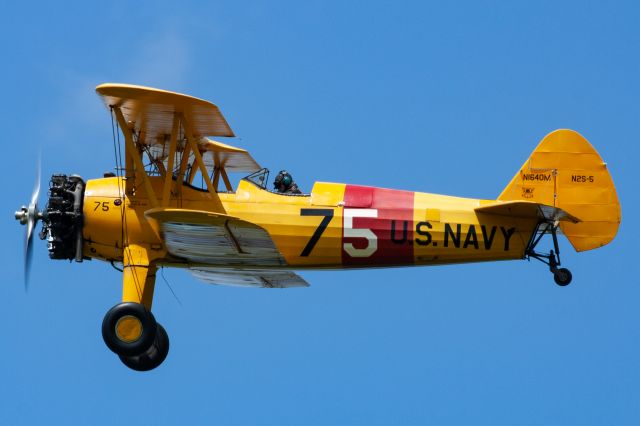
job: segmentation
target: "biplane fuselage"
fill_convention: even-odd
[[[235,192],[221,192],[217,194],[227,215],[252,223],[266,230],[287,263],[277,267],[304,268],[380,267],[388,266],[421,265],[522,258],[526,247],[537,225],[537,219],[479,214],[474,209],[495,201],[464,198],[345,184],[317,182],[309,195],[288,195],[268,191],[247,180],[241,180]],[[144,215],[151,207],[141,188],[134,198],[123,197],[116,177],[88,180],[85,192],[84,209],[84,256],[110,260],[123,261],[123,227],[126,222],[128,240],[146,245],[156,251],[157,263],[175,266],[195,266],[198,262],[188,261],[169,254],[159,236],[160,232]],[[184,185],[171,199],[166,207],[215,213],[209,192]],[[271,263],[260,263],[260,258],[248,263],[229,256],[227,263],[217,265],[221,267],[271,267]],[[151,177],[154,190],[160,191],[164,179]]]

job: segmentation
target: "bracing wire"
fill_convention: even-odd
[[[175,293],[172,287],[167,280],[164,275],[164,267],[161,267],[161,276],[172,294],[178,303],[181,307],[183,306],[182,303]]]
[[[116,142],[116,131],[113,114],[114,116],[113,108],[110,109],[111,123],[112,131],[112,135],[114,150],[114,154],[116,166],[115,170],[117,178],[118,186],[118,193],[119,197],[121,196],[120,177],[120,173],[121,173],[119,160],[118,153],[118,146]]]
[[[111,260],[110,263],[112,267],[116,270],[120,272],[124,272],[124,270],[120,268],[115,265],[115,261],[113,260]]]
[[[126,179],[126,171],[123,166],[121,142],[120,137],[119,125],[114,122],[113,113],[114,115],[113,108],[111,108],[112,131],[114,146],[114,151],[116,166],[116,173],[118,185],[118,195],[120,200],[122,200],[121,215],[121,237],[123,252],[123,263],[127,255],[125,251],[128,246],[127,218],[126,211],[126,199],[125,201],[126,190],[121,189],[125,183],[122,174],[123,169],[125,171],[124,175]],[[137,274],[135,272],[135,266],[129,266],[134,268],[133,277],[137,293],[139,298],[142,299],[142,294],[138,280]],[[131,258],[131,251],[129,248],[129,258]],[[131,262],[135,264],[137,262]]]

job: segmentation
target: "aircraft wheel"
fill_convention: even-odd
[[[169,350],[169,338],[164,328],[159,324],[157,324],[157,330],[154,343],[143,353],[137,356],[119,356],[124,365],[132,369],[138,371],[149,371],[159,366],[167,357]]]
[[[103,338],[107,347],[118,355],[123,356],[134,356],[142,354],[153,345],[156,335],[157,324],[153,314],[149,311],[141,304],[131,302],[127,302],[116,305],[108,311],[104,318],[102,325],[102,332]]]
[[[570,271],[566,268],[560,268],[554,272],[554,280],[558,286],[565,286],[571,283],[572,279],[572,275]]]

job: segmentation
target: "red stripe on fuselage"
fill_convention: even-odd
[[[362,266],[367,265],[393,265],[414,264],[413,242],[414,238],[414,223],[413,219],[414,197],[414,192],[351,185],[346,185],[344,197],[343,230],[342,259],[344,265]]]

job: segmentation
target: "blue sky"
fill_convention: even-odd
[[[5,83],[1,117],[6,159],[2,259],[5,279],[0,291],[0,424],[265,424],[290,425],[362,424],[639,424],[640,420],[638,219],[637,178],[640,83],[640,11],[634,2],[495,2],[128,2],[11,3],[4,3],[0,29],[3,59],[0,75]],[[311,288],[277,291],[204,286],[184,271],[165,270],[165,276],[182,303],[177,303],[164,281],[158,281],[153,312],[171,336],[170,356],[160,368],[144,375],[127,370],[104,345],[99,331],[103,315],[120,297],[122,276],[108,265],[95,261],[78,264],[48,260],[45,242],[36,241],[30,291],[25,295],[22,283],[22,228],[13,220],[13,211],[30,198],[38,150],[42,152],[44,178],[57,171],[96,178],[114,166],[109,115],[92,89],[103,81],[142,84],[188,93],[217,103],[239,138],[236,142],[272,171],[287,168],[305,190],[317,179],[483,198],[496,197],[542,137],[555,128],[574,128],[590,140],[608,163],[623,207],[623,222],[615,242],[599,250],[578,254],[563,240],[563,263],[573,271],[574,283],[559,289],[543,265],[521,261],[427,268],[303,273]]]

